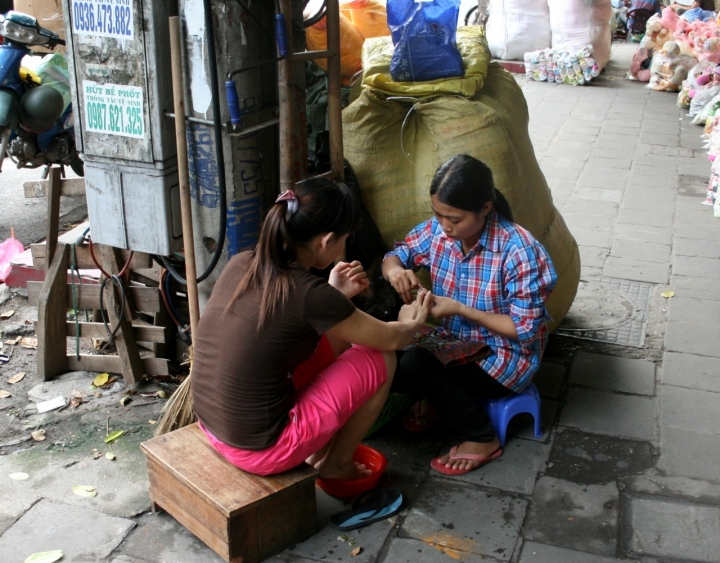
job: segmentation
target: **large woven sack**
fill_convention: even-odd
[[[610,58],[612,36],[610,29],[610,21],[612,17],[612,5],[610,0],[548,0],[552,38],[552,48],[573,51],[588,45],[592,45],[594,56],[601,70],[606,66]]]
[[[487,38],[490,51],[495,58],[510,60],[514,59],[523,60],[524,53],[549,48],[551,44],[551,33],[549,9],[546,1],[528,0],[489,0],[489,17],[487,23]]]
[[[377,224],[388,248],[397,240],[402,240],[411,228],[431,216],[429,189],[432,177],[438,166],[457,154],[469,154],[487,163],[493,171],[496,186],[509,201],[516,222],[526,228],[545,246],[551,257],[558,275],[558,283],[547,304],[548,311],[552,319],[551,330],[558,325],[570,307],[576,292],[580,273],[580,260],[576,243],[553,204],[548,186],[536,160],[528,132],[528,108],[522,92],[512,76],[496,63],[490,63],[480,89],[470,98],[457,95],[413,98],[413,84],[406,84],[402,95],[393,88],[393,96],[366,84],[359,98],[343,111],[343,129],[345,157],[353,167],[362,190],[363,201]],[[476,28],[462,28],[458,34],[458,43],[469,41],[485,45]],[[364,68],[378,69],[377,65],[365,60],[365,54],[380,50],[377,44],[364,51]],[[388,39],[386,49],[393,49]]]

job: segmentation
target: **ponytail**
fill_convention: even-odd
[[[257,245],[253,251],[248,268],[225,309],[226,313],[235,301],[248,290],[261,290],[258,329],[287,301],[293,284],[290,270],[298,255],[298,250],[318,235],[333,232],[337,238],[357,230],[360,219],[360,204],[346,185],[321,178],[312,178],[296,185],[295,191],[283,192],[270,209],[263,223]]]

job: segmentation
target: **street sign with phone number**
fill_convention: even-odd
[[[87,0],[83,1],[72,0],[72,9],[71,18],[73,35],[92,35],[122,39],[134,39],[133,15],[131,4],[131,0]]]

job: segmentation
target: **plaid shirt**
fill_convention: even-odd
[[[501,217],[492,210],[477,244],[467,255],[463,254],[461,241],[448,238],[435,218],[418,225],[407,236],[404,242],[396,244],[396,248],[385,256],[395,255],[407,269],[419,270],[420,266],[430,270],[434,295],[450,297],[466,305],[482,311],[512,316],[519,340],[511,340],[487,329],[459,315],[444,318],[442,328],[458,338],[486,342],[493,353],[477,362],[479,366],[507,388],[519,392],[528,384],[538,367],[548,337],[547,314],[544,305],[557,279],[550,257],[540,243],[525,229]]]

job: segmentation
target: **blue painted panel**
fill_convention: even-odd
[[[217,178],[217,163],[215,155],[212,131],[209,127],[189,122],[187,130],[189,170],[189,180],[191,196],[199,205],[209,208],[216,208],[219,204],[219,190]]]
[[[252,248],[257,242],[259,234],[261,204],[259,195],[250,198],[238,201],[228,202],[227,229],[227,239],[228,259],[240,252]]]

